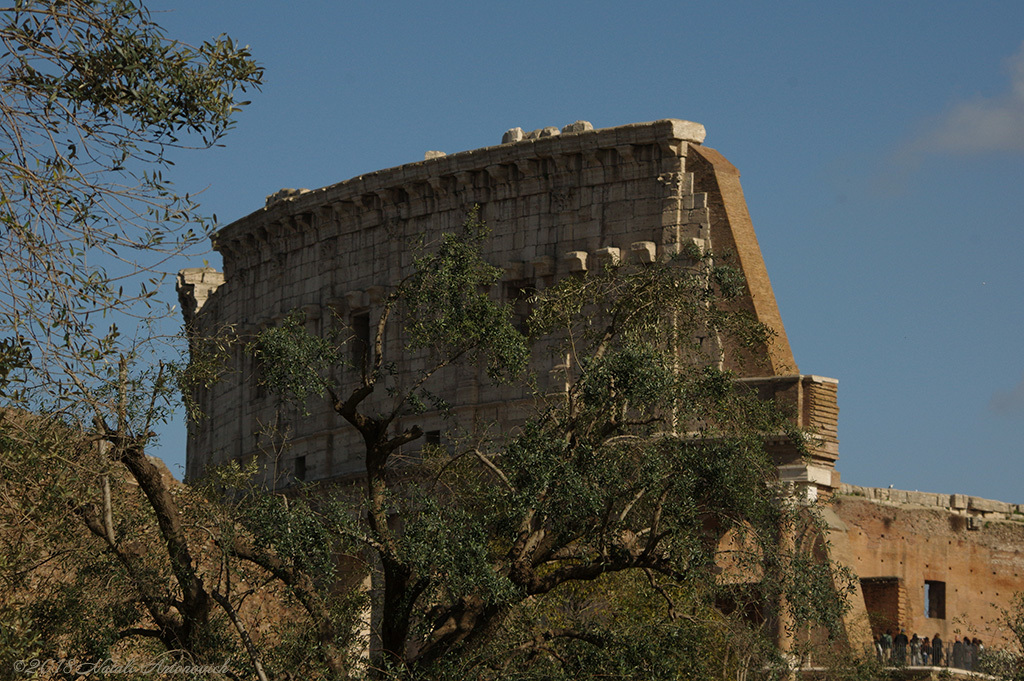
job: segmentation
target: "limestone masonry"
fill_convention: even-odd
[[[309,329],[319,333],[338,317],[354,331],[353,346],[364,345],[376,323],[382,296],[411,269],[413,244],[459,228],[473,204],[492,231],[484,256],[504,271],[500,296],[519,311],[526,291],[545,288],[559,278],[592,269],[605,260],[655,261],[692,247],[733,254],[747,281],[740,305],[776,332],[773,343],[741,357],[732,347],[722,347],[723,364],[760,393],[791,407],[798,425],[817,433],[808,460],[786,442],[772,443],[781,478],[813,497],[842,491],[830,517],[834,555],[861,575],[849,639],[867,641],[867,618],[876,632],[883,626],[916,628],[921,635],[954,636],[957,616],[978,626],[992,617],[985,600],[1006,604],[1011,593],[1024,588],[1018,550],[998,547],[1000,541],[1024,548],[1024,535],[1016,522],[992,541],[970,524],[992,512],[1012,518],[1018,507],[968,498],[928,495],[883,500],[921,506],[921,510],[878,511],[882,492],[842,486],[834,466],[838,456],[836,380],[798,373],[734,166],[718,152],[705,146],[703,125],[671,119],[598,130],[585,121],[525,133],[516,127],[505,134],[500,145],[448,155],[429,150],[422,161],[359,176],[322,189],[283,189],[268,197],[265,206],[218,231],[213,244],[223,257],[224,274],[205,268],[182,270],[177,281],[186,321],[200,334],[228,329],[245,337],[302,309]],[[285,487],[298,480],[343,480],[360,475],[358,437],[325,402],[309,404],[310,415],[296,413],[283,422],[275,418],[275,400],[257,386],[253,364],[237,346],[231,359],[234,371],[196,397],[208,418],[189,426],[187,477],[196,480],[211,465],[261,456],[270,466],[269,487]],[[515,427],[533,406],[525,389],[491,385],[471,368],[447,371],[431,389],[448,397],[459,422]],[[401,357],[398,376],[423,358],[405,353],[399,332],[388,334],[388,357]],[[416,416],[430,440],[444,441],[444,423],[440,414]],[[534,370],[553,387],[558,379],[557,362],[539,351]],[[288,431],[289,449],[274,449],[274,434]],[[341,370],[334,378],[344,386],[357,378]],[[923,611],[924,591],[930,593],[931,613]],[[377,406],[384,408],[388,395],[376,395]],[[897,538],[880,528],[901,527]],[[942,518],[963,517],[963,525]]]
[[[802,425],[816,425],[823,436],[810,464],[782,451],[784,476],[813,488],[832,489],[837,451],[835,381],[798,374],[740,187],[738,171],[718,152],[702,146],[704,126],[677,119],[598,130],[583,122],[526,134],[514,128],[501,145],[451,155],[429,152],[425,161],[363,175],[317,191],[284,189],[268,197],[266,206],[220,230],[214,244],[223,257],[223,276],[209,269],[183,270],[178,281],[186,318],[207,334],[225,326],[245,335],[278,321],[292,310],[302,309],[312,330],[321,330],[335,315],[357,331],[375,328],[381,296],[410,269],[414,242],[459,228],[474,203],[493,232],[485,247],[486,259],[505,270],[501,295],[516,306],[525,291],[544,288],[558,278],[595,267],[603,259],[650,261],[673,254],[689,243],[735,255],[746,276],[748,293],[741,304],[776,331],[775,342],[744,362],[729,348],[724,348],[725,363],[767,396],[773,395],[795,407]],[[235,372],[198,397],[210,417],[190,427],[187,478],[199,477],[208,465],[265,454],[269,447],[265,435],[276,405],[252,380],[255,367],[236,349]],[[288,485],[294,477],[322,481],[358,474],[356,434],[326,404],[313,406],[313,414],[284,423],[293,438],[285,459],[275,461],[275,485]],[[526,393],[492,385],[465,370],[448,372],[434,389],[449,397],[461,422],[518,424],[530,409]],[[398,332],[389,335],[389,357],[401,356],[402,340]],[[441,417],[416,418],[428,432],[443,430]],[[543,377],[554,366],[535,367]]]

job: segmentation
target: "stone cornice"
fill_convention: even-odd
[[[561,173],[591,171],[591,183],[601,184],[604,172],[616,166],[656,161],[660,159],[685,157],[688,145],[702,143],[706,134],[703,125],[672,118],[657,121],[538,137],[433,158],[362,175],[317,190],[283,189],[268,197],[266,206],[224,227],[214,237],[214,246],[227,257],[240,249],[248,251],[254,243],[312,227],[327,215],[343,216],[382,210],[399,219],[436,211],[440,200],[446,207],[545,191],[544,180]]]

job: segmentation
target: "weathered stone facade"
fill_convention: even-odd
[[[381,296],[409,270],[414,252],[411,244],[459,228],[473,204],[493,232],[485,247],[485,258],[505,271],[501,296],[514,303],[523,290],[543,289],[556,279],[598,267],[605,258],[648,262],[674,254],[691,245],[733,255],[746,276],[747,294],[738,303],[775,331],[775,341],[752,355],[722,347],[723,362],[765,395],[790,403],[802,424],[817,426],[821,438],[810,466],[782,443],[777,448],[784,477],[815,490],[832,488],[837,450],[835,381],[798,375],[742,193],[738,171],[715,150],[703,147],[704,126],[682,120],[665,120],[599,130],[584,122],[527,133],[511,129],[501,145],[449,155],[429,151],[424,161],[372,173],[318,190],[282,190],[267,198],[267,206],[221,229],[214,242],[224,261],[223,284],[211,269],[183,270],[178,281],[186,315],[208,333],[223,326],[245,335],[275,322],[294,309],[302,309],[311,328],[320,329],[336,316],[356,330],[375,327]],[[235,371],[198,398],[210,417],[190,427],[187,477],[200,477],[207,465],[248,458],[269,449],[263,435],[274,418],[274,401],[256,386],[251,363],[236,348]],[[282,425],[291,432],[291,448],[276,463],[276,484],[289,484],[295,475],[312,481],[359,474],[357,435],[324,403]],[[433,389],[449,398],[460,421],[514,425],[530,412],[526,391],[491,385],[470,370],[443,374]],[[429,414],[416,420],[427,431],[442,431],[441,417]],[[388,336],[389,356],[399,357],[403,342],[398,330]],[[399,371],[420,359],[404,353]],[[543,378],[552,365],[534,367]]]
[[[754,390],[789,407],[799,424],[817,435],[806,460],[784,439],[771,443],[781,478],[802,488],[811,496],[839,490],[837,381],[797,372],[735,169],[719,152],[703,146],[704,127],[688,121],[664,120],[596,131],[586,122],[528,132],[508,130],[501,145],[449,155],[427,151],[426,160],[376,172],[316,190],[282,190],[267,198],[266,206],[220,230],[214,242],[224,261],[223,275],[207,268],[182,271],[178,284],[186,319],[207,334],[225,327],[244,337],[301,308],[312,331],[324,330],[336,316],[359,334],[375,327],[381,298],[410,268],[414,251],[410,245],[458,228],[474,204],[493,232],[484,256],[505,271],[499,295],[513,304],[524,290],[545,288],[558,278],[593,269],[607,258],[651,262],[690,246],[733,253],[746,278],[746,291],[739,304],[776,332],[775,341],[752,355],[721,347],[723,362]],[[1014,591],[1024,589],[1024,525],[1013,520],[1024,509],[985,500],[843,486],[826,515],[833,557],[861,575],[846,636],[858,646],[869,642],[868,618],[925,635],[981,632]],[[295,480],[342,480],[360,474],[360,439],[326,403],[310,405],[312,413],[275,422],[275,399],[259,390],[251,361],[235,346],[232,374],[196,396],[208,418],[189,426],[187,478],[201,477],[209,465],[264,456],[271,465],[270,486],[287,486]],[[533,411],[526,389],[495,386],[465,367],[439,376],[433,390],[448,397],[458,421],[513,427]],[[389,357],[400,357],[399,373],[422,359],[402,352],[403,340],[397,330],[387,338]],[[435,438],[441,438],[445,423],[439,414],[418,415],[415,422]],[[290,432],[290,448],[276,453],[266,433],[274,428]],[[929,616],[923,601],[926,581],[934,604],[942,587],[943,617]],[[534,368],[543,381],[556,362],[541,352]],[[351,385],[357,376],[340,373],[334,379]],[[383,408],[388,397],[372,397]]]

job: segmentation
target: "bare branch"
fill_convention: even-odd
[[[486,456],[477,448],[473,448],[471,451],[484,465],[497,475],[510,490],[514,492],[515,488],[504,473],[491,459]]]
[[[103,518],[105,539],[110,547],[116,547],[116,539],[114,534],[110,487],[108,475],[102,476],[104,514]]]
[[[221,607],[232,623],[241,639],[253,666],[260,681],[269,681],[265,671],[261,662],[260,656],[248,632],[227,597],[216,590],[212,590],[210,595]]]

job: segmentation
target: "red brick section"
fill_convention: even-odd
[[[1014,593],[1024,590],[1024,522],[993,519],[975,520],[948,509],[875,501],[861,497],[844,495],[832,498],[832,508],[846,526],[853,561],[848,565],[860,578],[897,578],[902,588],[896,625],[907,630],[907,635],[932,636],[938,631],[948,643],[958,636],[978,637],[989,647],[1003,647],[1011,637],[1001,620],[1002,610],[1010,606]],[[925,609],[924,589],[926,580],[945,583],[945,618],[929,617]],[[869,612],[873,604],[866,603]]]
[[[909,610],[906,587],[898,577],[881,577],[879,578],[865,578],[861,584],[865,606],[869,616],[873,635],[880,635],[888,631],[894,636],[900,632],[901,624],[908,621]]]
[[[774,341],[767,351],[767,366],[730,367],[745,376],[764,375],[767,368],[771,375],[789,375],[799,373],[788,340],[746,204],[739,178],[739,171],[716,150],[696,145],[690,145],[691,154],[687,155],[687,170],[694,173],[694,192],[708,192],[708,204],[711,221],[711,240],[713,251],[718,255],[730,250],[734,253],[745,276],[749,295],[749,311],[776,333]]]

